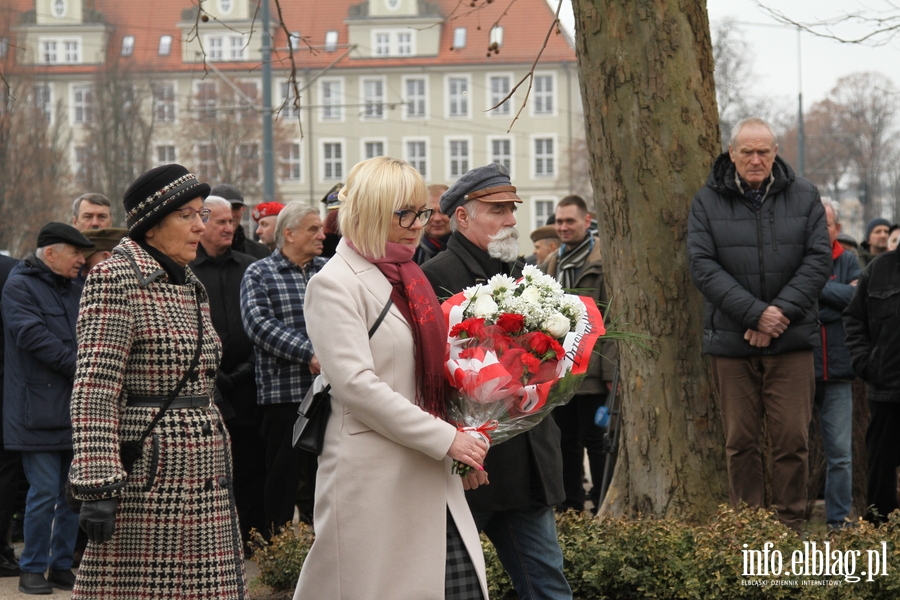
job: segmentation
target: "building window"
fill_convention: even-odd
[[[256,110],[256,105],[259,97],[258,86],[255,81],[242,81],[237,83],[238,88],[241,93],[237,95],[236,100],[240,107],[237,114],[240,120],[245,121],[251,121],[258,120],[259,114]]]
[[[468,116],[469,112],[468,105],[468,78],[463,78],[452,77],[448,79],[448,88],[449,116],[456,117],[463,117]]]
[[[399,32],[397,35],[397,55],[402,56],[409,56],[413,54],[412,32]]]
[[[246,60],[246,44],[243,36],[229,36],[230,44],[230,60]]]
[[[53,0],[53,12],[54,16],[59,17],[63,17],[66,12],[66,5],[65,0]]]
[[[53,40],[44,40],[42,43],[42,62],[46,64],[55,64],[58,62],[57,45],[57,41]]]
[[[363,99],[364,105],[363,118],[370,119],[380,119],[384,117],[384,84],[383,80],[377,79],[363,79]]]
[[[547,177],[555,175],[554,146],[554,140],[551,138],[534,138],[534,175],[537,177]]]
[[[534,114],[553,114],[554,110],[554,100],[553,79],[553,75],[537,75],[534,77],[533,98]]]
[[[291,32],[289,37],[289,41],[290,47],[292,51],[296,51],[300,49],[301,41],[302,40],[300,32]]]
[[[385,156],[385,145],[383,141],[364,141],[363,147],[364,159],[369,159],[381,156]]]
[[[507,138],[490,139],[490,158],[491,162],[503,165],[509,170],[512,171],[512,140]]]
[[[244,143],[239,145],[238,150],[239,161],[238,165],[239,175],[242,180],[247,181],[258,181],[260,178],[260,160],[259,145],[256,143]]]
[[[343,176],[343,155],[341,142],[326,142],[322,144],[323,170],[323,179],[328,180],[340,180]]]
[[[123,37],[121,51],[121,56],[125,57],[129,57],[133,54],[134,46],[135,39],[133,35],[127,35]]]
[[[335,51],[337,45],[338,39],[338,33],[336,30],[326,31],[325,44],[325,50],[329,52]]]
[[[454,32],[453,41],[453,49],[461,49],[466,47],[466,28],[455,28]]]
[[[449,172],[451,178],[458,178],[469,170],[469,144],[468,140],[449,140]]]
[[[216,118],[217,106],[217,88],[215,83],[209,82],[202,82],[197,84],[196,104],[197,106],[196,112],[198,120],[211,120]]]
[[[197,146],[197,170],[196,174],[198,179],[202,181],[210,181],[218,179],[218,175],[217,154],[215,145],[211,144],[201,144]]]
[[[492,28],[490,32],[489,43],[493,49],[495,43],[497,48],[502,47],[503,43],[503,27],[498,25]]]
[[[41,113],[48,124],[52,122],[53,113],[52,110],[52,105],[51,88],[49,84],[36,84],[33,88],[33,99],[35,108]]]
[[[282,104],[281,102],[281,116],[285,118],[298,118],[300,114],[299,103],[295,102],[296,96],[294,86],[291,81],[284,81],[280,83]],[[298,81],[296,86],[300,87],[300,82]]]
[[[426,80],[423,78],[411,78],[406,80],[405,84],[406,92],[406,101],[405,105],[406,111],[406,116],[412,118],[426,117]]]
[[[167,56],[171,54],[172,39],[172,35],[162,35],[160,38],[158,54],[161,56]]]
[[[324,120],[338,120],[343,118],[342,107],[343,100],[342,97],[342,82],[338,80],[323,80],[321,83],[321,103],[322,107],[321,118]]]
[[[388,56],[390,53],[390,37],[388,33],[374,33],[375,40],[374,47],[376,56]]]
[[[87,85],[73,86],[73,121],[77,124],[90,124],[93,120],[93,107],[92,109],[93,96],[91,86]]]
[[[209,36],[207,39],[207,58],[211,61],[223,61],[223,38],[219,36]]]
[[[0,58],[5,58],[8,52],[9,46],[9,39],[3,36],[0,40]]]
[[[175,87],[173,83],[161,83],[152,85],[154,104],[155,118],[157,122],[174,122],[176,118]]]
[[[177,162],[176,146],[172,145],[157,145],[155,155],[157,167],[158,166],[175,163]]]
[[[295,142],[291,142],[283,145],[281,165],[281,176],[283,180],[290,181],[299,181],[302,175],[301,148],[300,144]]]
[[[510,114],[510,107],[511,103],[510,99],[505,100],[510,92],[511,86],[511,78],[508,76],[492,76],[489,78],[490,94],[490,105],[488,108],[496,107],[489,114],[493,116],[506,116]],[[503,104],[498,103],[503,102]]]
[[[532,225],[533,230],[546,225],[548,218],[555,213],[555,200],[545,200],[542,199],[534,201],[534,221]]]
[[[218,4],[219,12],[224,15],[226,15],[230,13],[233,7],[231,0],[219,0]]]
[[[420,174],[424,178],[428,177],[427,168],[427,145],[426,141],[420,140],[412,140],[406,142],[406,159]]]
[[[78,41],[72,40],[64,41],[64,62],[70,64],[76,64],[80,62],[80,45]]]

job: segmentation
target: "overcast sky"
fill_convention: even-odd
[[[807,109],[812,103],[824,99],[840,77],[851,73],[868,70],[880,72],[890,78],[900,92],[900,37],[890,44],[878,47],[845,44],[804,33],[800,34],[800,55],[798,60],[798,35],[796,29],[779,25],[777,21],[762,10],[756,0],[706,0],[711,24],[730,17],[736,21],[754,56],[754,71],[757,78],[754,94],[760,96],[770,93],[795,103],[799,90],[798,77],[798,61],[802,66],[801,76],[804,105]],[[848,13],[859,12],[872,15],[889,13],[900,16],[900,8],[891,8],[887,0],[759,0],[764,4],[777,8],[794,21],[811,22],[837,17]],[[562,15],[563,23],[571,28],[572,21],[570,0],[565,0]],[[839,30],[848,36],[857,35],[866,30],[862,27],[846,28]],[[555,0],[547,0],[553,9],[557,6]]]

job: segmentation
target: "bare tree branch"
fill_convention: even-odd
[[[888,45],[900,32],[900,8],[892,2],[886,3],[892,8],[885,10],[868,9],[868,11],[845,12],[835,17],[808,22],[799,21],[788,16],[781,10],[768,5],[760,0],[755,1],[761,10],[782,24],[789,25],[816,36],[848,44],[857,44],[875,46]],[[849,27],[862,27],[866,29],[865,33],[850,35],[837,31]]]

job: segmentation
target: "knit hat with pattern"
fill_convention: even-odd
[[[137,178],[125,192],[123,200],[126,211],[126,221],[131,239],[142,239],[148,230],[177,208],[198,197],[205,199],[210,193],[210,185],[201,182],[183,166],[178,164],[170,164],[153,168]]]

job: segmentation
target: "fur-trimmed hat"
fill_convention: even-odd
[[[209,184],[199,182],[197,178],[183,166],[178,164],[169,164],[154,168],[144,173],[135,180],[125,192],[123,200],[126,211],[126,221],[131,239],[142,239],[148,230],[177,208],[198,197],[204,199],[211,193]]]

